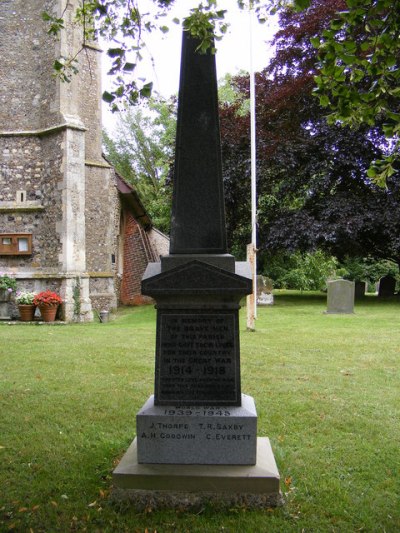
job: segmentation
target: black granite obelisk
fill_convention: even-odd
[[[170,242],[170,254],[227,254],[224,198],[223,189],[216,71],[215,66],[215,57],[212,53],[201,54],[195,50],[200,43],[184,31],[183,36],[176,142],[174,184]]]

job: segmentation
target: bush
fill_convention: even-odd
[[[1,290],[5,290],[9,292],[14,292],[16,289],[17,284],[15,279],[12,277],[7,275],[0,272],[0,288]]]
[[[326,280],[330,277],[334,275],[337,264],[336,259],[319,250],[313,253],[303,253],[298,252],[291,254],[283,254],[272,257],[266,260],[263,270],[263,274],[274,280],[274,287],[279,288],[302,290],[324,290],[326,287]]]
[[[370,284],[374,284],[380,280],[383,276],[390,275],[397,279],[397,282],[400,282],[398,265],[394,262],[389,260],[383,260],[377,261],[370,258],[346,258],[340,265],[343,274],[341,275],[346,279],[354,281],[366,281]]]

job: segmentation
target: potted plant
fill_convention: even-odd
[[[36,306],[33,301],[37,293],[26,291],[17,291],[15,299],[19,309],[20,317],[20,321],[33,321],[35,312]]]
[[[0,319],[9,319],[8,312],[8,303],[10,299],[11,295],[16,289],[16,279],[6,274],[0,272]]]
[[[36,294],[33,300],[33,304],[37,306],[39,309],[42,317],[45,322],[49,322],[54,321],[59,306],[62,302],[61,297],[57,293],[47,290]]]
[[[8,294],[7,295],[8,299],[12,292],[16,291],[16,286],[17,286],[15,278],[11,277],[7,274],[1,273],[0,271],[0,292],[3,291]]]

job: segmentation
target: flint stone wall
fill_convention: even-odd
[[[29,131],[41,129],[60,122],[60,115],[58,102],[59,94],[57,89],[58,81],[52,76],[54,59],[59,47],[58,42],[47,34],[48,27],[42,19],[41,13],[46,10],[54,13],[54,7],[58,2],[54,0],[1,0],[0,39],[1,70],[5,75],[0,75],[2,87],[0,93],[0,130]]]
[[[58,269],[58,256],[60,252],[60,237],[57,231],[57,224],[62,220],[61,201],[61,192],[57,186],[61,179],[62,159],[61,149],[62,139],[62,132],[44,137],[28,137],[24,136],[0,137],[0,227],[2,232],[25,232],[32,233],[32,248],[33,252],[31,256],[0,256],[0,267],[6,266],[17,269],[43,268],[50,269]],[[17,191],[26,191],[27,203],[16,203]]]

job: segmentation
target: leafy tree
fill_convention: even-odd
[[[387,215],[386,207],[397,205],[399,193],[390,176],[396,169],[395,158],[391,159],[384,175],[389,187],[381,197],[364,175],[367,168],[366,152],[377,162],[382,161],[389,145],[382,142],[382,132],[395,140],[398,133],[396,124],[397,100],[396,88],[398,51],[396,5],[391,7],[388,0],[313,0],[254,0],[253,4],[260,19],[290,5],[300,8],[310,7],[302,13],[291,10],[281,11],[282,33],[276,37],[277,53],[274,62],[258,76],[259,102],[258,151],[261,155],[258,174],[260,197],[259,223],[263,246],[309,249],[319,246],[341,250],[358,245],[372,244],[376,253],[399,257],[397,240],[391,238],[379,246],[377,239],[382,218],[390,219],[390,235],[398,234],[397,210]],[[139,86],[135,76],[135,68],[147,31],[168,31],[165,17],[175,0],[154,0],[155,11],[147,14],[140,12],[136,0],[83,0],[75,16],[84,28],[86,40],[100,34],[111,43],[107,53],[114,60],[110,72],[116,79],[116,89],[104,96],[116,110],[120,101],[135,103],[142,96],[148,96],[152,90],[150,82]],[[228,226],[232,241],[239,246],[248,232],[244,218],[249,209],[245,193],[247,181],[248,119],[237,113],[248,96],[247,80],[241,79],[236,84],[243,97],[225,109],[225,141]],[[342,134],[336,125],[328,129],[316,100],[312,102],[311,89],[315,75],[320,84],[322,103],[338,104],[338,111],[348,108],[357,119],[356,105],[345,106],[349,81],[384,100],[386,91],[388,105],[381,104],[371,112],[369,120],[358,120],[365,125],[351,133],[347,125],[356,121],[347,120]],[[183,22],[184,28],[199,38],[199,50],[204,51],[226,31],[226,12],[218,8],[218,0],[202,0]],[[64,23],[63,19],[47,15],[50,32],[57,34]],[[338,93],[327,103],[323,96],[332,80]],[[321,72],[316,71],[316,58],[309,39],[320,49]],[[76,66],[67,58],[60,58],[56,68],[62,74],[65,65]],[[363,60],[364,73],[362,78],[354,65]],[[359,154],[351,146],[351,137],[358,139]],[[345,144],[352,149],[347,152],[349,163],[341,155]],[[387,22],[390,31],[379,25],[379,18]],[[379,70],[377,57],[382,58],[384,73]],[[377,177],[377,169],[369,170],[369,178]],[[339,55],[329,53],[330,42]],[[329,71],[329,61],[334,62],[333,75]],[[247,7],[247,2],[237,0],[241,8]],[[335,77],[341,69],[344,80]],[[293,228],[293,233],[283,232],[289,227]],[[366,47],[378,42],[377,48]],[[343,96],[343,102],[339,105],[339,96]],[[373,210],[373,200],[379,207]],[[350,41],[356,42],[356,51]],[[358,235],[360,240],[349,238]]]
[[[313,44],[318,50],[318,57],[320,64],[320,71],[316,77],[317,88],[315,92],[323,106],[331,108],[330,123],[338,121],[344,125],[357,126],[364,124],[371,126],[378,126],[386,137],[392,141],[389,151],[384,158],[375,160],[368,174],[382,184],[395,172],[394,162],[399,159],[400,107],[400,12],[398,4],[390,0],[347,0],[345,9],[338,12],[328,28],[312,39]]]
[[[394,277],[399,277],[397,264],[389,260],[383,260],[377,261],[370,258],[346,257],[339,266],[343,270],[342,275],[345,279],[357,281],[367,281],[371,284],[378,282],[383,276],[390,275]]]
[[[170,171],[173,160],[176,123],[175,109],[177,104],[173,99],[169,101],[161,99],[150,99],[147,106],[130,108],[119,114],[117,132],[112,138],[105,132],[104,141],[106,156],[120,174],[136,188],[156,227],[165,232],[169,233],[171,195],[168,183]]]
[[[400,244],[398,236],[400,228],[399,191],[397,184],[390,178],[387,189],[378,188],[366,174],[371,158],[381,158],[385,140],[378,129],[364,125],[356,129],[326,123],[324,111],[312,95],[313,78],[316,74],[315,53],[309,39],[322,33],[328,27],[337,10],[345,6],[343,1],[314,0],[308,10],[300,13],[284,12],[280,18],[281,29],[275,37],[276,53],[268,67],[256,77],[257,95],[257,147],[258,161],[257,184],[259,196],[258,216],[259,248],[270,253],[322,250],[341,259],[347,255],[370,256],[377,258],[390,258],[398,263],[400,259]],[[250,218],[249,119],[237,113],[242,101],[239,96],[234,104],[224,106],[221,112],[221,125],[227,196],[227,216],[230,242],[239,245],[250,240]],[[248,98],[248,78],[243,77],[235,80],[236,87],[243,100]]]
[[[109,73],[114,77],[115,85],[114,89],[103,94],[104,100],[111,104],[111,110],[118,111],[125,104],[135,104],[142,98],[151,96],[152,81],[139,82],[135,74],[137,63],[143,59],[141,52],[145,46],[146,36],[151,32],[157,31],[165,35],[169,30],[168,14],[177,0],[153,0],[147,4],[153,7],[144,12],[138,0],[81,0],[74,12],[74,21],[82,26],[84,42],[100,37],[109,43],[107,54],[112,61]],[[182,22],[182,27],[199,40],[199,53],[209,50],[215,51],[214,42],[222,38],[228,27],[226,20],[227,10],[218,8],[218,0],[198,0],[190,10],[188,15]],[[237,0],[237,5],[242,9],[247,9],[251,5],[254,9],[260,21],[265,21],[269,15],[284,7],[291,5],[298,9],[304,8],[308,0]],[[73,56],[57,58],[54,64],[55,71],[64,81],[68,81],[79,69],[78,53]],[[48,32],[56,37],[65,26],[65,11],[70,8],[68,3],[61,17],[45,11],[42,15],[48,25]],[[170,22],[180,24],[180,20],[175,18]]]
[[[320,250],[313,253],[302,253],[298,252],[291,254],[276,254],[270,257],[261,268],[263,273],[274,280],[274,287],[301,290],[324,290],[326,287],[326,280],[334,275],[337,266],[337,262],[335,258],[326,254]]]

